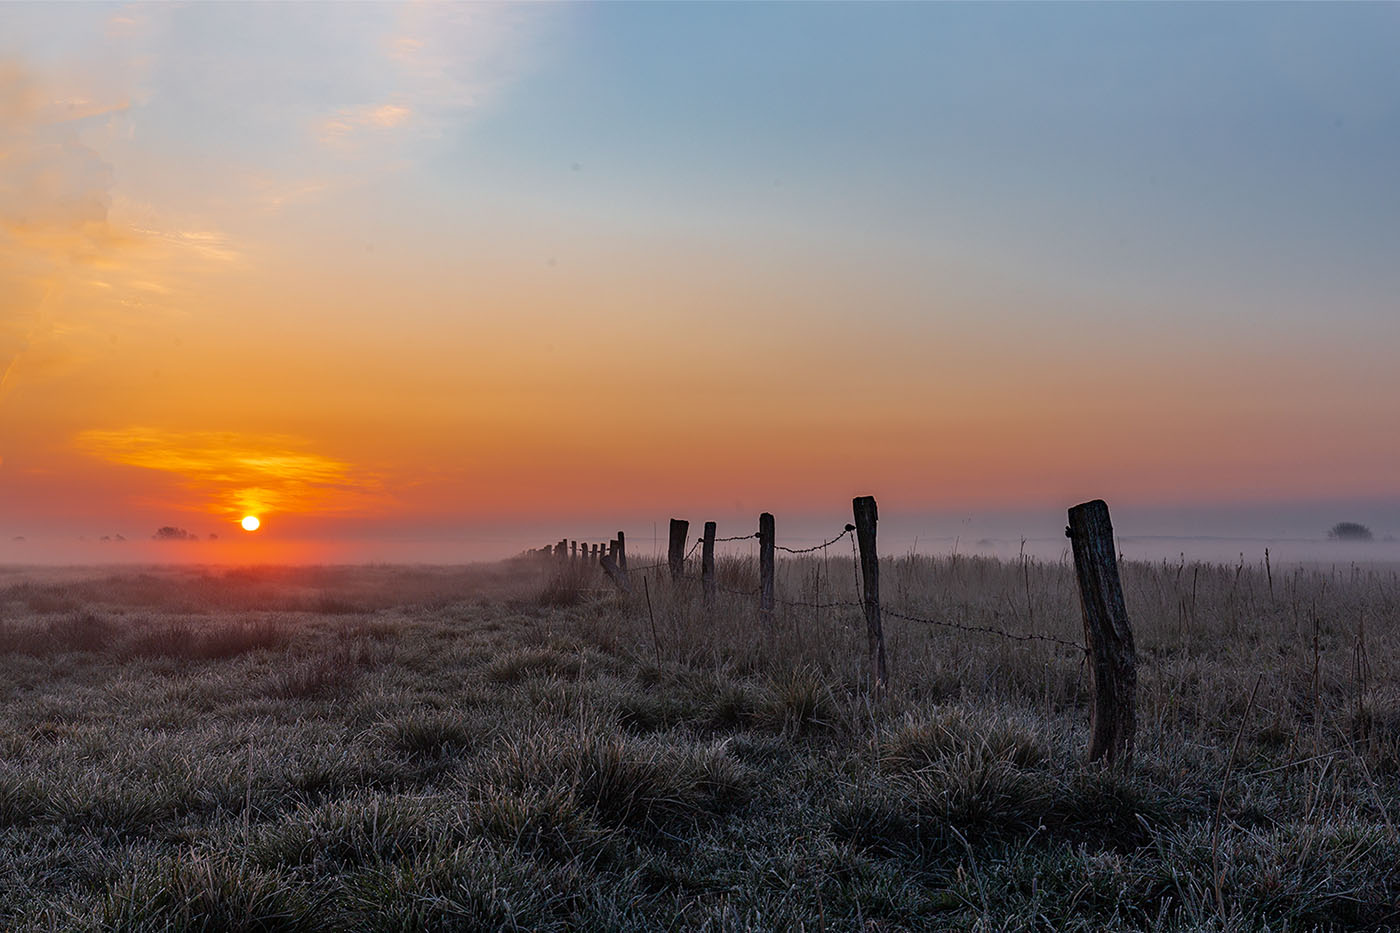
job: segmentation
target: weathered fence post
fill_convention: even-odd
[[[617,534],[617,562],[620,569],[625,572],[627,569],[627,561],[625,547],[625,534],[620,530]]]
[[[877,690],[884,690],[887,686],[887,672],[879,593],[879,569],[876,542],[876,533],[878,517],[876,502],[871,495],[853,498],[853,512],[860,557],[864,595],[863,605],[867,623],[868,647],[872,669],[873,682]]]
[[[680,579],[683,574],[685,551],[685,544],[688,531],[688,520],[670,519],[668,561],[671,577],[674,581]]]
[[[591,547],[590,558],[592,561],[597,562],[600,556],[600,549],[601,545],[597,544],[593,544]]]
[[[624,594],[631,594],[631,589],[626,568],[620,567],[612,554],[604,553],[599,560],[600,565],[611,580]]]
[[[1066,532],[1071,541],[1078,582],[1094,694],[1090,722],[1089,761],[1105,758],[1109,764],[1131,764],[1135,732],[1136,657],[1133,637],[1127,614],[1115,553],[1114,538],[1107,503],[1095,500],[1069,508]]]
[[[775,555],[775,520],[773,514],[764,512],[760,515],[758,535],[760,551],[759,561],[760,581],[760,621],[767,626],[772,626],[774,619]]]
[[[707,521],[704,525],[704,530],[702,548],[702,581],[704,597],[707,603],[712,601],[716,589],[714,552],[717,523],[713,521]]]
[[[579,543],[575,540],[571,540],[569,554],[571,560],[576,560],[578,555],[577,549]]]

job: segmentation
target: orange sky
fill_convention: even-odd
[[[1290,213],[1282,176],[1277,201],[1223,208],[1194,232],[1184,218],[1218,203],[1160,191],[1119,205],[1133,159],[1068,132],[1038,177],[1021,168],[944,178],[978,163],[976,147],[925,163],[903,153],[932,143],[898,120],[861,130],[810,126],[802,112],[747,114],[744,103],[709,87],[703,59],[672,75],[653,59],[617,60],[612,43],[660,14],[600,8],[334,7],[281,28],[265,8],[241,7],[248,35],[216,29],[217,9],[78,7],[53,20],[37,8],[1,8],[0,54],[0,538],[148,533],[165,524],[233,536],[244,513],[313,538],[344,522],[397,535],[431,524],[755,506],[809,512],[872,491],[911,509],[1038,507],[1101,495],[1136,504],[1400,498],[1394,267],[1368,258],[1392,201],[1347,227]],[[1058,173],[1078,155],[1106,165],[1102,200],[1072,197],[1075,180]],[[774,36],[772,52],[741,72],[759,97],[795,54]],[[1342,151],[1332,165],[1299,165],[1292,197],[1351,165]],[[978,100],[974,81],[964,93],[987,113],[1028,105],[1029,84],[1005,100]],[[293,38],[325,57],[324,80],[297,64]],[[675,113],[669,136],[625,114]],[[884,20],[937,14],[885,11],[860,23],[873,34]],[[869,95],[912,93],[864,74]],[[726,36],[725,18],[705,13],[703,29]],[[1312,241],[1306,264],[1288,259]]]

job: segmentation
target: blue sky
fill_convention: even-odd
[[[0,289],[0,497],[37,522],[76,521],[53,489],[97,483],[112,518],[157,506],[213,515],[242,493],[221,487],[208,438],[239,438],[234,450],[304,448],[353,479],[350,498],[295,477],[240,478],[313,534],[317,511],[401,528],[479,513],[493,483],[557,512],[578,501],[640,514],[683,499],[705,507],[772,501],[800,510],[880,489],[909,510],[1050,508],[1094,494],[1143,510],[1239,503],[1252,509],[1320,502],[1398,503],[1400,294],[1400,6],[1393,4],[218,4],[0,5]],[[146,444],[209,474],[160,473]],[[97,464],[81,438],[99,437],[126,465]],[[548,461],[597,464],[568,477],[542,471]],[[592,394],[630,400],[601,420]]]

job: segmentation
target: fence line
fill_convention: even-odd
[[[872,685],[880,693],[887,688],[882,615],[905,622],[997,637],[1022,643],[1041,642],[1087,656],[1093,689],[1089,757],[1127,766],[1131,761],[1135,728],[1136,658],[1122,593],[1107,506],[1099,499],[1069,509],[1070,524],[1065,530],[1071,541],[1084,624],[1085,643],[1040,632],[1012,632],[1000,628],[930,617],[882,605],[879,590],[879,562],[876,546],[877,511],[873,496],[853,499],[855,524],[848,524],[833,538],[806,548],[791,548],[775,544],[773,515],[763,512],[758,533],[716,539],[714,522],[706,522],[704,535],[683,551],[688,522],[672,518],[667,560],[638,567],[626,567],[622,533],[609,545],[593,545],[591,552],[622,593],[631,593],[628,575],[669,567],[672,580],[702,585],[707,605],[716,591],[756,602],[761,625],[769,628],[774,622],[774,605],[814,610],[863,609],[867,624]],[[851,538],[855,600],[819,600],[794,600],[777,597],[774,551],[800,556],[826,550],[847,536]],[[718,584],[714,569],[713,544],[755,539],[760,543],[758,587],[751,591]],[[537,551],[563,561],[589,560],[589,545],[562,539],[557,545]],[[705,549],[700,578],[685,573],[685,567],[703,545]]]
[[[1042,633],[1017,633],[993,627],[975,625],[911,614],[881,603],[884,614],[903,621],[974,633],[998,636],[1015,641],[1041,641],[1082,652],[1089,650],[1081,643]],[[859,559],[853,549],[852,562],[856,585],[856,600],[834,600],[826,602],[785,598],[775,595],[772,601],[781,606],[818,610],[835,609],[863,609],[865,604],[859,587],[860,567]],[[830,547],[854,531],[854,526],[848,526],[841,533],[826,542],[809,548],[791,549],[776,544],[775,549],[791,554],[804,554]],[[756,602],[762,597],[759,589],[745,590],[715,583],[715,589],[719,592]],[[667,560],[650,564],[628,567],[628,573],[643,573],[669,567]],[[687,562],[691,561],[704,539],[698,536],[683,558]],[[682,575],[678,581],[694,585],[701,585],[703,580],[692,575]],[[726,538],[715,538],[716,542],[753,539],[758,536],[753,534]]]

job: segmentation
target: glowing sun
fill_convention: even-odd
[[[255,531],[260,527],[260,520],[255,516],[250,515],[245,517],[241,521],[241,525],[243,529],[250,532]]]

